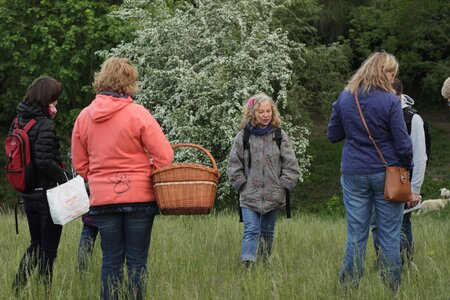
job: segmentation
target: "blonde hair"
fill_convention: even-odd
[[[264,93],[261,92],[256,94],[249,98],[250,103],[246,102],[241,120],[240,127],[242,130],[249,122],[252,127],[257,127],[256,113],[260,105],[264,102],[268,101],[271,105],[272,112],[272,116],[271,125],[274,127],[281,127],[281,119],[279,111],[276,105],[271,97]]]
[[[123,93],[128,95],[132,95],[139,91],[139,87],[137,83],[138,77],[138,71],[130,59],[117,57],[111,57],[106,60],[103,63],[100,71],[95,73],[93,85],[97,93],[105,91],[113,91],[119,93]]]
[[[443,84],[441,92],[442,96],[446,99],[450,100],[450,77],[448,77]]]
[[[395,93],[392,87],[391,83],[386,75],[387,72],[392,72],[396,77],[398,70],[398,63],[396,59],[393,55],[386,52],[375,52],[369,56],[351,78],[345,88],[347,90],[354,94],[356,94],[361,87],[363,93],[375,88],[378,88],[386,91]]]

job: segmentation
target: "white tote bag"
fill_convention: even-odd
[[[83,178],[79,175],[65,183],[57,186],[51,189],[47,190],[47,197],[52,219],[55,224],[64,225],[89,211],[89,197],[87,193]]]

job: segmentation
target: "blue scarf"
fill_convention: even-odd
[[[272,131],[273,130],[273,126],[270,124],[264,128],[253,128],[249,122],[246,126],[246,128],[250,133],[251,134],[257,136],[261,136],[266,134]]]
[[[132,97],[132,95],[128,95],[120,92],[121,93],[118,93],[114,91],[108,91],[110,90],[106,91],[100,92],[100,94],[110,96],[117,98],[128,98],[129,96]]]

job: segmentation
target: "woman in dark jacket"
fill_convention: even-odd
[[[63,168],[63,161],[53,119],[56,115],[57,98],[61,95],[63,87],[59,81],[47,76],[40,76],[29,87],[24,98],[19,104],[17,109],[19,121],[19,127],[22,128],[31,119],[35,119],[36,123],[28,132],[33,169],[32,174],[33,182],[27,182],[27,189],[19,195],[24,203],[24,207],[30,231],[31,241],[21,261],[13,286],[17,293],[26,283],[32,269],[38,266],[39,274],[44,280],[48,287],[51,281],[53,265],[56,256],[62,230],[62,226],[53,223],[50,213],[46,195],[46,190],[54,187],[58,184],[66,182],[68,178]]]
[[[412,145],[406,127],[400,102],[391,85],[398,71],[398,64],[394,56],[385,52],[376,52],[365,61],[349,81],[345,89],[334,103],[327,133],[329,140],[334,143],[344,140],[341,162],[341,182],[347,219],[347,234],[346,251],[339,278],[341,285],[358,286],[363,272],[363,261],[367,242],[373,206],[376,212],[376,222],[380,239],[382,269],[381,274],[384,281],[394,290],[398,290],[401,280],[400,239],[400,230],[402,222],[403,203],[387,202],[384,197],[385,167],[374,146],[368,136],[357,108],[355,95],[358,96],[363,114],[373,137],[389,165],[395,165],[410,168],[412,161]]]

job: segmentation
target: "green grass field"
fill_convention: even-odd
[[[345,233],[345,218],[326,218],[297,214],[291,219],[280,218],[277,223],[273,257],[268,263],[259,263],[250,271],[244,268],[239,261],[242,224],[234,213],[221,213],[207,216],[159,216],[154,223],[149,261],[148,299],[391,299],[394,295],[381,284],[379,272],[374,269],[374,253],[371,239],[369,239],[366,260],[366,271],[359,290],[344,291],[337,284],[337,275],[344,251]],[[416,247],[414,261],[417,267],[407,267],[403,273],[403,283],[398,299],[449,299],[450,293],[450,206],[443,211],[413,218]],[[98,299],[100,285],[101,249],[97,242],[88,271],[82,275],[78,273],[76,255],[81,229],[81,220],[76,220],[64,227],[55,268],[51,299]],[[13,212],[2,214],[0,240],[2,256],[0,267],[3,271],[0,276],[0,299],[12,299],[11,286],[19,261],[29,242],[29,236],[25,218],[19,217],[20,235],[15,233]],[[20,296],[21,299],[48,299],[37,279],[33,277]]]
[[[159,216],[155,222],[149,259],[148,299],[391,299],[395,296],[382,285],[378,271],[373,268],[374,254],[371,238],[369,239],[366,260],[366,271],[359,290],[343,291],[337,283],[337,276],[344,252],[345,234],[345,219],[339,183],[339,172],[341,144],[332,146],[326,139],[326,120],[315,124],[308,152],[313,158],[309,177],[296,187],[291,199],[294,210],[293,219],[284,219],[284,212],[277,223],[273,257],[268,264],[259,264],[249,273],[239,262],[242,227],[237,215],[229,212],[221,212],[208,216],[183,216],[177,217]],[[450,299],[450,204],[443,211],[419,217],[413,217],[413,228],[416,245],[414,262],[416,267],[407,267],[403,273],[403,283],[397,299]],[[64,227],[57,260],[50,299],[98,299],[100,286],[101,248],[97,242],[89,270],[82,275],[77,272],[77,250],[82,221],[77,220]],[[450,188],[450,160],[448,156],[450,145],[450,110],[446,108],[426,115],[432,127],[432,156],[422,188],[424,199],[438,198],[440,187]],[[20,235],[15,234],[13,212],[0,208],[0,238],[1,254],[0,267],[3,271],[0,276],[0,299],[12,299],[11,285],[20,260],[30,240],[26,220],[23,214],[19,217]],[[34,277],[20,296],[21,299],[48,299],[43,289]],[[0,192],[3,198],[2,204],[13,201],[14,196],[3,183]]]

